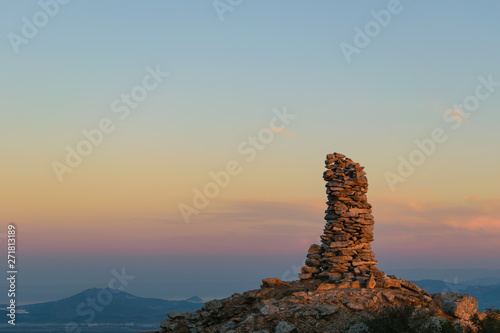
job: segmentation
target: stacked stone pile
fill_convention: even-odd
[[[410,306],[434,317],[422,322],[422,317],[411,314],[409,325],[415,331],[428,331],[432,324],[438,332],[450,318],[462,328],[477,332],[476,321],[471,320],[476,313],[484,319],[486,314],[477,311],[478,305],[477,299],[468,295],[454,293],[430,294],[413,283],[384,273],[376,268],[377,261],[371,247],[374,223],[371,206],[367,201],[368,182],[363,167],[341,154],[327,154],[325,178],[328,197],[324,233],[321,237],[321,245],[311,244],[299,281],[282,281],[277,278],[263,279],[261,289],[237,294],[225,299],[210,301],[201,309],[193,313],[169,313],[167,319],[161,323],[158,333],[169,332],[181,333],[246,332],[274,332],[278,333],[293,332],[309,333],[322,332],[366,332],[364,321],[369,320],[382,309],[397,306]]]
[[[375,257],[370,244],[373,240],[374,219],[370,212],[372,207],[367,201],[368,180],[362,166],[343,155],[338,153],[328,154],[325,162],[327,170],[322,176],[326,182],[326,192],[328,197],[324,233],[321,237],[322,246],[314,244],[310,246],[305,264],[299,277],[303,280],[318,278],[327,279],[338,283],[358,281],[362,283],[375,285],[375,280],[385,277],[384,273],[375,267],[378,262]]]

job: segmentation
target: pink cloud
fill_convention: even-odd
[[[482,230],[487,230],[492,231],[496,233],[500,230],[500,219],[488,216],[480,216],[471,220],[465,221],[450,222],[450,226],[451,225],[457,228],[461,228],[466,229],[471,231]]]
[[[150,217],[136,218],[126,221],[103,221],[99,226],[99,232],[76,230],[69,225],[66,231],[62,229],[41,243],[35,230],[22,234],[27,238],[25,242],[38,252],[58,251],[81,253],[108,253],[145,255],[160,254],[167,256],[185,254],[224,255],[228,253],[235,254],[263,255],[271,254],[304,256],[310,243],[319,243],[319,236],[323,233],[325,204],[323,200],[307,198],[284,202],[274,202],[253,200],[224,202],[209,211],[203,212],[196,221],[188,225],[173,215],[171,220]],[[468,262],[472,265],[482,261],[499,265],[497,254],[500,250],[498,239],[500,235],[500,206],[498,201],[472,198],[453,204],[434,201],[427,201],[376,194],[368,197],[373,206],[373,214],[375,218],[375,240],[373,247],[381,263],[399,262],[413,268],[417,263],[427,263],[439,266],[450,265],[454,260],[458,263]],[[87,246],[91,240],[93,247]]]
[[[426,262],[430,265],[445,266],[469,265],[500,264],[500,260],[496,255],[500,250],[498,239],[500,235],[500,202],[496,200],[490,200],[478,198],[468,198],[456,203],[446,203],[438,201],[427,201],[382,195],[377,197],[374,212],[376,222],[374,248],[379,258],[394,260],[405,263],[410,267],[417,262]]]
[[[376,220],[383,223],[416,223],[421,226],[424,225],[445,226],[472,231],[484,229],[494,233],[500,233],[500,200],[488,200],[475,197],[466,199],[461,202],[453,203],[433,202],[424,202],[416,199],[406,200],[399,198],[384,197],[379,203],[378,207],[382,208]]]

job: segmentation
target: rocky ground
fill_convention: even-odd
[[[393,280],[390,287],[378,285],[371,288],[314,280],[283,282],[276,278],[263,280],[263,284],[260,289],[234,295],[226,299],[209,301],[201,310],[191,313],[169,313],[158,332],[188,332],[192,333],[219,332],[233,333],[238,332],[270,333],[303,332],[338,332],[357,333],[366,332],[363,322],[385,307],[411,305],[426,311],[430,311],[435,324],[451,319],[465,327],[472,326],[471,317],[477,313],[482,317],[486,314],[477,311],[477,300],[471,296],[453,293],[443,294],[430,294],[407,281],[390,276],[386,278]]]

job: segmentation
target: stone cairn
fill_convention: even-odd
[[[316,279],[327,279],[334,283],[359,283],[375,284],[375,280],[386,276],[374,266],[378,264],[370,244],[373,240],[374,219],[370,212],[372,207],[367,201],[368,180],[362,166],[343,155],[338,153],[327,155],[325,163],[327,169],[322,176],[326,182],[326,192],[328,197],[324,233],[321,237],[322,246],[314,244],[310,246],[302,272],[299,276],[301,280]]]

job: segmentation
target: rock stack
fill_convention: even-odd
[[[327,155],[325,163],[327,169],[322,176],[326,182],[326,192],[328,197],[324,233],[321,237],[322,246],[314,244],[310,246],[305,264],[299,276],[301,280],[316,279],[327,279],[333,282],[343,283],[347,282],[375,286],[375,280],[385,277],[384,273],[375,267],[378,262],[375,257],[370,244],[373,240],[374,219],[370,212],[372,207],[367,201],[368,180],[362,166],[343,155],[338,153]]]
[[[462,331],[476,332],[477,320],[471,320],[476,313],[484,319],[487,314],[477,311],[478,300],[465,294],[430,294],[413,283],[392,275],[386,275],[375,267],[377,262],[370,246],[373,239],[374,220],[366,196],[368,186],[364,168],[343,155],[337,153],[327,155],[325,178],[328,198],[324,233],[321,237],[322,245],[311,244],[299,281],[282,281],[277,278],[264,279],[260,289],[233,295],[229,298],[207,302],[203,308],[193,313],[169,313],[167,319],[161,323],[158,333],[169,332],[181,333],[192,332],[299,332],[303,333],[326,332],[368,332],[366,324],[379,314],[381,309],[396,307],[392,313],[405,314],[405,318],[397,316],[398,325],[402,325],[402,318],[408,322],[407,327],[415,332],[442,331],[441,327],[455,325],[448,318],[461,325]]]

